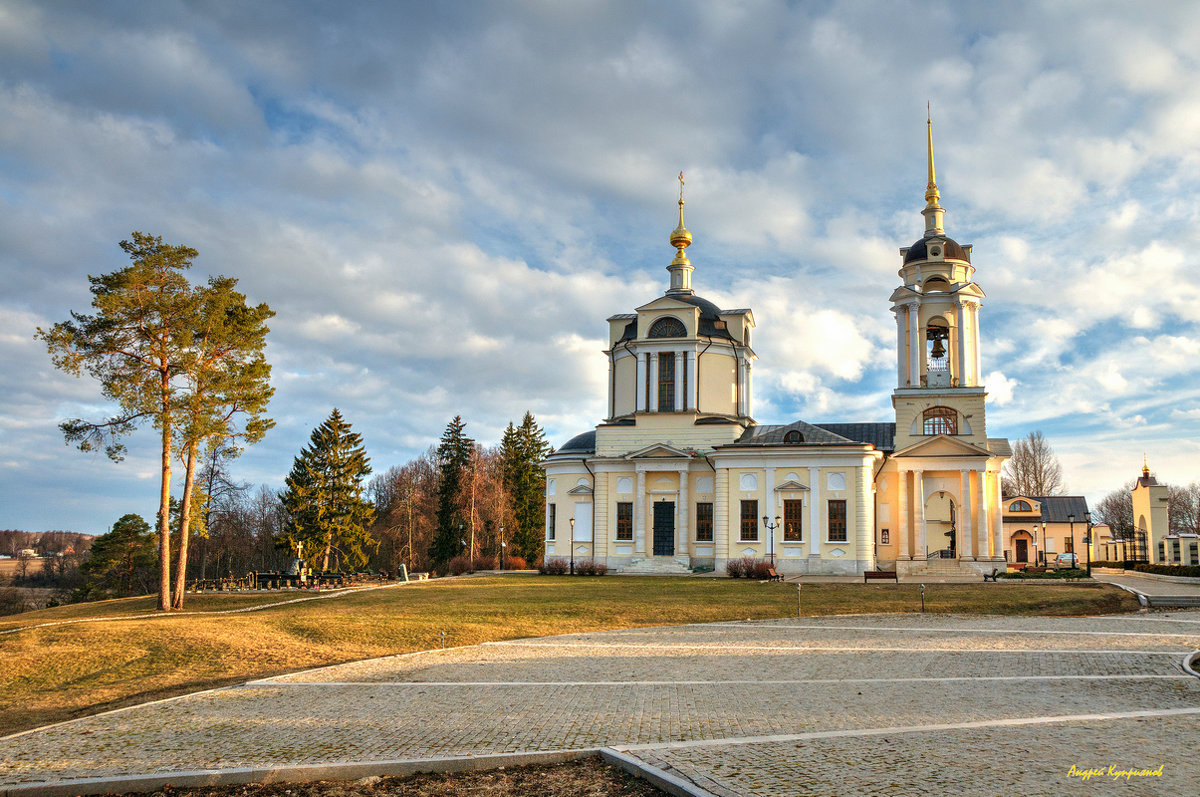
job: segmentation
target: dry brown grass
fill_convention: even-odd
[[[153,598],[129,599],[63,607],[6,618],[0,629],[100,617],[96,622],[72,622],[0,635],[4,667],[0,675],[0,733],[9,733],[105,709],[310,667],[431,648],[446,647],[506,639],[629,627],[796,616],[796,586],[711,578],[580,578],[509,575],[432,581],[229,615],[186,614],[133,617],[153,610]],[[928,611],[1013,614],[1093,614],[1137,609],[1136,601],[1120,590],[1099,585],[988,585],[932,585],[925,594]],[[833,585],[805,586],[802,595],[805,615],[920,610],[916,585]],[[190,595],[188,610],[237,608],[279,601],[281,595]]]

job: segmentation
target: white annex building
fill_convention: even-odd
[[[1004,569],[1000,468],[1010,453],[1008,440],[987,438],[979,345],[979,310],[984,294],[975,282],[971,248],[946,237],[936,181],[930,128],[924,236],[901,251],[900,285],[889,298],[897,323],[897,386],[892,395],[895,422],[760,425],[752,418],[753,315],[750,309],[722,309],[695,294],[691,285],[692,266],[685,253],[693,238],[684,225],[682,187],[679,224],[669,238],[675,250],[667,293],[629,313],[609,317],[607,418],[595,428],[568,441],[546,460],[546,557],[595,559],[624,572],[685,572],[698,567],[722,569],[729,559],[747,556],[773,560],[780,573],[849,574],[892,568],[902,575]]]

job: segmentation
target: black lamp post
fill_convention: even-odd
[[[504,526],[501,524],[500,529],[501,543],[500,541],[501,565],[501,571],[504,571],[505,567],[505,558],[504,560],[506,544],[504,537]]]
[[[1090,579],[1091,575],[1091,559],[1090,552],[1092,540],[1092,528],[1090,510],[1084,516],[1087,529],[1086,535],[1084,539],[1084,543],[1086,547],[1087,555],[1087,574]]]
[[[1072,563],[1072,568],[1077,564],[1077,554],[1075,553],[1074,538],[1074,528],[1075,516],[1073,513],[1068,515],[1068,519],[1070,524],[1071,553],[1074,560]]]
[[[773,547],[775,530],[781,526],[781,520],[780,516],[775,516],[773,524],[768,516],[763,516],[762,521],[767,530],[769,535],[769,556],[772,568],[774,565],[774,552]]]
[[[574,575],[574,536],[573,532],[575,524],[575,518],[571,517],[569,521],[570,529],[570,575]]]

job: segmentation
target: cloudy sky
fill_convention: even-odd
[[[239,479],[278,486],[310,432],[336,405],[364,437],[377,472],[404,462],[436,441],[450,417],[461,413],[475,439],[494,444],[506,423],[532,410],[555,444],[595,424],[605,412],[605,320],[665,291],[680,169],[686,173],[694,288],[722,306],[753,307],[756,319],[755,417],[761,422],[890,421],[896,333],[887,298],[898,282],[899,251],[923,234],[925,102],[932,101],[939,178],[949,235],[975,246],[976,279],[988,295],[982,313],[990,435],[1016,439],[1041,428],[1064,463],[1068,489],[1096,499],[1136,474],[1145,452],[1162,480],[1200,480],[1200,130],[1200,5],[1176,2],[518,2],[0,2],[0,527],[102,532],[124,512],[155,513],[154,432],[137,433],[122,464],[65,446],[56,424],[65,418],[105,414],[96,383],[56,373],[34,331],[89,308],[88,278],[126,265],[117,243],[136,229],[199,249],[195,278],[223,272],[277,312],[270,337],[277,427],[234,465]]]

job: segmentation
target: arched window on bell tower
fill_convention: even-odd
[[[957,412],[949,407],[939,406],[926,409],[923,414],[923,435],[936,435],[940,434],[951,435],[957,434]]]
[[[948,387],[952,385],[950,345],[950,330],[946,320],[938,316],[930,320],[926,328],[926,379],[928,387]]]

